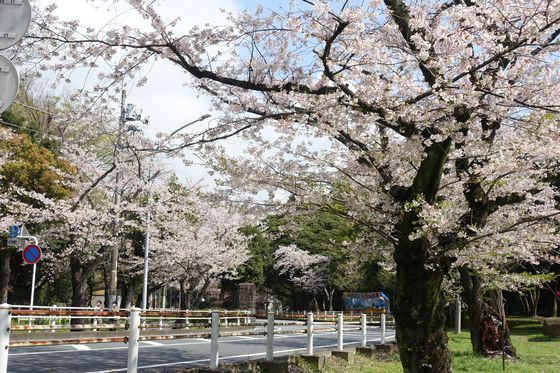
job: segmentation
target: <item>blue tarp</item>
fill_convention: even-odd
[[[389,299],[387,295],[382,292],[369,292],[367,293],[345,293],[344,298],[345,308],[350,310],[356,309],[375,308],[384,309],[388,310],[389,306]]]

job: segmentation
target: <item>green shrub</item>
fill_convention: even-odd
[[[560,339],[560,317],[551,317],[549,318],[545,318],[543,324],[543,334],[548,337],[551,338],[556,338]]]

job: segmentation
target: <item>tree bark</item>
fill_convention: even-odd
[[[523,309],[523,311],[525,315],[529,315],[530,313],[530,307],[529,307],[526,294],[519,294],[519,296]]]
[[[467,306],[467,312],[469,316],[469,329],[472,348],[474,353],[478,355],[483,355],[482,334],[481,328],[484,303],[482,295],[482,291],[480,277],[471,272],[469,268],[465,267],[460,267],[459,270],[461,283],[463,288],[462,297]]]
[[[86,307],[88,304],[88,289],[87,280],[88,276],[86,272],[83,268],[78,258],[72,257],[70,260],[71,275],[72,289],[72,307]],[[71,318],[71,325],[77,325],[86,323],[86,319],[81,319]]]
[[[180,289],[180,309],[185,310],[187,309],[187,301],[185,291],[185,281],[184,279],[179,281]]]
[[[136,289],[136,280],[135,278],[131,278],[126,284],[125,289],[123,286],[123,299],[121,303],[122,304],[127,308],[131,306],[132,302]]]
[[[504,309],[502,292],[500,289],[492,290],[490,294],[490,302],[484,300],[480,276],[465,266],[459,269],[461,281],[463,288],[463,299],[467,305],[467,309],[470,321],[469,326],[472,349],[475,354],[483,356],[495,356],[503,350],[511,357],[516,357],[516,351],[512,343],[509,329]]]
[[[516,350],[511,341],[511,336],[506,316],[505,307],[505,303],[503,297],[503,293],[501,289],[495,289],[491,291],[490,302],[490,306],[491,312],[496,312],[499,318],[498,325],[498,329],[500,337],[500,347],[506,354],[512,358],[517,358]]]
[[[528,301],[529,299],[529,316],[534,317],[536,317],[538,313],[538,305],[540,297],[540,289],[538,286],[534,286],[533,288],[529,290]]]
[[[446,316],[444,310],[444,301],[441,289],[441,285],[445,275],[445,271],[427,269],[424,262],[420,260],[415,260],[406,265],[400,260],[397,266],[396,285],[393,311],[396,322],[396,331],[401,360],[405,373],[430,372],[446,373],[451,371],[451,356],[447,346],[448,339],[445,327]],[[402,249],[397,249],[398,254]]]
[[[8,295],[10,282],[11,270],[10,264],[11,256],[11,251],[8,250],[8,248],[3,248],[0,252],[0,303],[8,303]]]
[[[404,373],[432,372],[437,373],[451,373],[451,355],[447,346],[448,339],[445,327],[446,318],[444,310],[444,300],[441,287],[444,276],[449,272],[452,261],[451,257],[439,256],[434,252],[430,242],[425,236],[413,240],[410,238],[416,231],[421,218],[419,214],[421,210],[414,207],[418,202],[430,204],[435,204],[443,169],[451,144],[450,138],[438,143],[432,143],[426,150],[426,156],[421,162],[411,187],[393,191],[392,195],[403,204],[403,215],[395,230],[398,234],[398,241],[395,246],[394,258],[397,270],[395,295],[393,311],[396,322],[397,341]]]
[[[313,308],[314,312],[319,312],[320,310],[319,305],[317,299],[317,297],[314,293],[313,295],[313,299],[312,297],[313,304]]]
[[[324,286],[323,289],[325,296],[325,297],[327,301],[327,305],[325,306],[324,302],[323,305],[323,309],[326,310],[328,306],[328,311],[333,311],[333,297],[335,289],[333,288],[329,288],[328,286]]]
[[[71,258],[71,264],[72,294],[72,307],[86,307],[88,304],[88,295],[87,276],[84,271],[78,259]]]

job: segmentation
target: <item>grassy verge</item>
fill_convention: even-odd
[[[542,335],[542,325],[539,320],[514,318],[510,320],[510,326],[512,330],[512,340],[520,358],[516,361],[506,360],[505,371],[513,373],[555,373],[560,372],[560,340],[551,340]],[[457,334],[449,332],[449,347],[452,352],[454,372],[466,372],[479,373],[502,372],[502,358],[486,359],[475,356],[471,351],[470,337],[468,332]],[[329,357],[325,373],[399,373],[403,371],[397,355],[381,360],[372,360],[355,354],[355,360],[353,364],[347,365],[340,359]]]
[[[542,335],[542,321],[531,319],[513,318],[509,320],[512,333],[512,341],[518,352],[519,359],[514,361],[506,360],[506,372],[525,373],[553,373],[560,372],[560,340],[552,340]],[[470,338],[468,333],[454,334],[450,333],[450,348],[453,353],[453,367],[456,372],[502,372],[502,361],[500,358],[494,359],[484,359],[474,356],[471,351]]]

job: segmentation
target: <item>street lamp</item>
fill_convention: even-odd
[[[143,283],[142,298],[142,308],[145,312],[147,309],[147,295],[148,283],[149,261],[149,253],[150,235],[149,231],[150,227],[151,211],[150,205],[151,201],[151,193],[150,186],[148,186],[148,195],[147,204],[146,223],[145,242],[144,259]],[[148,181],[150,181],[150,170],[148,173]]]
[[[148,124],[148,118],[142,118],[141,110],[138,112],[133,104],[126,104],[126,91],[122,89],[121,96],[121,107],[119,121],[118,135],[116,145],[116,155],[121,150],[122,144],[122,137],[127,122],[135,121],[139,121],[145,124]],[[111,252],[111,266],[109,290],[108,306],[117,303],[117,283],[118,269],[119,243],[115,242]],[[117,171],[115,181],[115,193],[114,200],[115,206],[120,205],[121,197],[121,192],[119,189],[119,185],[122,175],[122,171]],[[115,215],[113,230],[114,239],[116,238],[118,229],[117,224],[117,216]]]
[[[150,204],[151,202],[151,190],[148,188],[147,214],[146,212],[146,229],[145,238],[144,259],[143,283],[142,298],[142,308],[144,311],[147,310],[147,295],[148,285],[149,263],[149,256],[150,234],[149,234],[151,214]],[[152,151],[156,152],[161,149],[161,144],[166,141],[170,140],[173,136],[183,129],[192,124],[206,119],[212,115],[206,114],[180,127],[173,131],[162,140],[157,148],[151,148]],[[150,182],[150,176],[151,172],[149,170],[148,177],[148,182]]]

